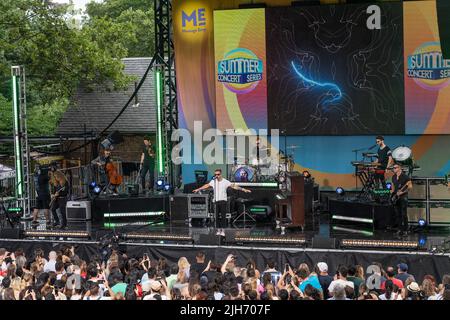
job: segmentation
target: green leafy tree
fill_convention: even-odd
[[[124,44],[128,51],[128,57],[146,57],[153,56],[154,52],[154,19],[153,0],[106,0],[100,3],[94,2],[88,3],[86,11],[89,17],[89,21],[95,21],[98,19],[105,19],[117,24],[122,25],[128,23],[127,27],[129,32],[134,35],[134,38]]]
[[[56,6],[45,0],[1,0],[0,5],[0,85],[2,121],[0,128],[0,135],[11,135],[9,115],[12,111],[10,74],[12,65],[24,65],[26,70],[27,86],[28,123],[30,134],[49,135],[54,134],[58,121],[68,104],[67,102],[81,84],[86,88],[100,86],[112,89],[122,89],[127,87],[132,79],[123,73],[124,64],[120,61],[129,54],[126,44],[137,41],[130,21],[115,22],[107,18],[100,17],[80,26],[73,23],[73,14],[70,10],[70,6]]]

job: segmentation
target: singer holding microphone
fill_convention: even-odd
[[[376,144],[379,148],[377,152],[378,156],[377,165],[378,163],[377,169],[376,167],[374,178],[375,182],[379,187],[380,183],[382,188],[386,188],[385,175],[386,169],[391,167],[394,163],[392,156],[392,152],[390,148],[384,143],[384,136],[376,136]]]
[[[214,191],[214,196],[213,200],[215,213],[215,218],[218,225],[216,223],[216,229],[218,226],[217,234],[215,235],[226,236],[223,227],[227,226],[226,225],[227,201],[227,189],[230,187],[236,190],[244,191],[246,193],[250,193],[251,191],[247,189],[240,187],[234,183],[232,183],[226,179],[222,177],[222,173],[221,169],[216,169],[214,173],[213,179],[208,183],[197,189],[193,190],[194,193],[207,189],[212,187]]]

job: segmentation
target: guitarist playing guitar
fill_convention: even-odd
[[[54,192],[51,197],[52,197],[50,208],[54,219],[54,223],[53,226],[56,227],[59,225],[61,229],[65,229],[67,225],[66,212],[67,199],[69,192],[69,184],[64,174],[58,170],[53,173],[55,179]],[[61,216],[61,223],[56,211],[59,207]]]
[[[393,203],[395,213],[394,222],[395,220],[394,227],[399,229],[397,232],[398,235],[408,235],[408,218],[407,214],[408,198],[408,191],[412,189],[412,184],[411,180],[402,170],[401,166],[398,164],[394,164],[393,168],[394,174],[392,178],[392,183],[393,187],[391,190],[391,199]]]

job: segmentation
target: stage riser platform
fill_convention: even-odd
[[[336,215],[350,218],[356,218],[369,219],[373,220],[373,227],[376,230],[384,230],[393,223],[394,211],[393,206],[389,204],[365,203],[358,202],[347,200],[333,200],[329,199],[329,208],[330,216],[332,217]],[[359,223],[363,224],[369,228],[372,228],[372,224],[349,220],[338,220],[333,219],[332,222],[335,224],[343,223],[341,224],[359,224]]]

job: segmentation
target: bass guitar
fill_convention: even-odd
[[[394,206],[396,204],[400,197],[397,193],[399,192],[403,192],[407,190],[408,186],[408,184],[406,184],[396,192],[391,195],[391,202]]]

